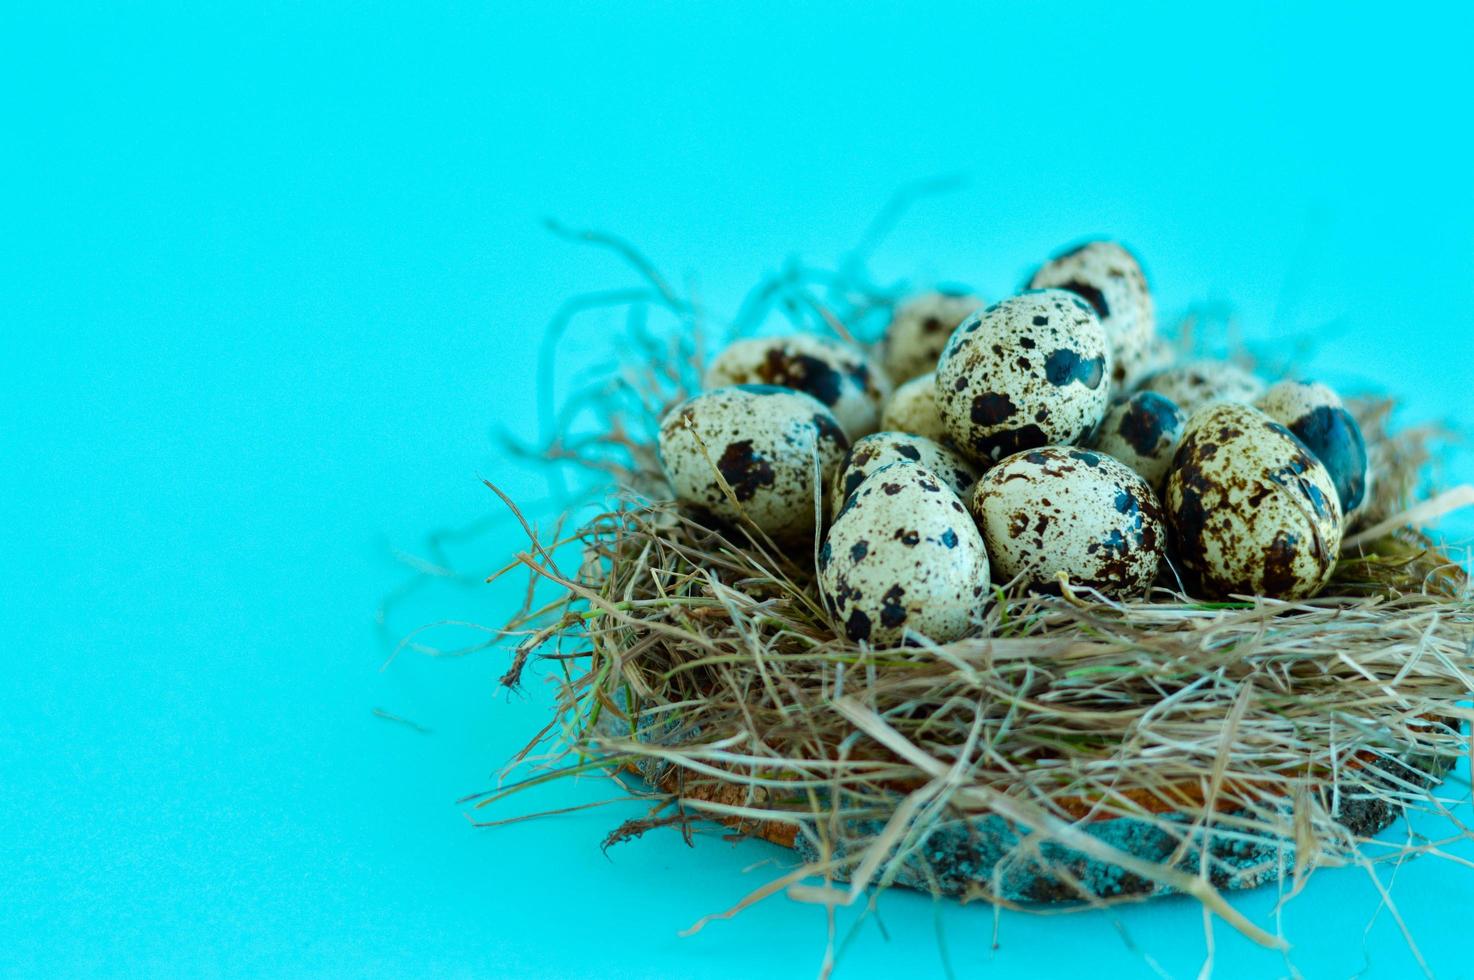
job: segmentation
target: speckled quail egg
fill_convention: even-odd
[[[1350,520],[1367,498],[1368,458],[1364,439],[1358,424],[1335,392],[1324,384],[1299,382],[1286,380],[1272,386],[1256,401],[1256,407],[1294,433],[1326,467],[1336,488],[1344,515]]]
[[[1102,420],[1110,396],[1109,355],[1105,335],[1093,308],[1076,294],[1061,289],[1031,290],[995,304],[971,316],[955,331],[941,357],[936,374],[936,396],[940,415],[956,448],[980,459],[997,459],[1027,448],[1078,442]]]
[[[1228,361],[1209,359],[1196,359],[1156,372],[1141,381],[1139,390],[1153,391],[1174,401],[1183,412],[1190,416],[1203,406],[1217,402],[1251,403],[1264,392],[1265,385],[1258,377]]]
[[[886,330],[880,346],[882,367],[893,384],[899,385],[923,374],[934,371],[939,357],[953,331],[972,313],[984,305],[980,297],[961,291],[938,290],[920,294],[899,306]]]
[[[965,507],[943,479],[917,463],[902,460],[874,471],[853,493],[825,536],[818,558],[819,584],[826,603],[849,640],[883,648],[901,643],[909,632],[942,644],[968,635],[985,604],[989,580],[989,558],[981,537]]]
[[[1156,325],[1154,306],[1146,280],[1138,261],[1123,245],[1110,241],[1091,241],[1061,253],[1042,266],[1029,281],[1030,288],[1061,288],[1080,295],[1093,307],[1099,318],[1112,352],[1112,381],[1118,387],[1128,385],[1148,367]]]
[[[777,541],[800,541],[814,532],[816,495],[824,493],[823,483],[842,459],[850,444],[830,411],[813,397],[787,388],[764,385],[736,385],[701,393],[672,409],[662,420],[658,443],[663,468],[679,501],[724,522],[740,523],[743,515]],[[730,487],[735,502],[723,491],[722,480]]]
[[[949,441],[950,437],[938,411],[936,393],[935,372],[914,378],[898,387],[886,403],[881,420],[881,430],[886,431],[900,431],[922,436],[937,442]]]
[[[1167,482],[1166,511],[1179,563],[1205,596],[1254,595],[1288,599],[1309,597],[1321,589],[1333,571],[1341,537],[1341,510],[1335,487],[1328,471],[1288,429],[1251,405],[1224,402],[1205,407],[1189,419]]]
[[[1091,446],[1124,463],[1144,479],[1155,489],[1160,489],[1166,476],[1186,422],[1186,416],[1173,401],[1155,392],[1143,391],[1135,393],[1111,408],[1094,436]]]
[[[976,481],[978,473],[974,465],[955,452],[927,438],[902,432],[881,431],[862,438],[854,444],[839,466],[832,492],[832,511],[837,513],[846,499],[874,472],[882,467],[898,461],[916,462],[932,472],[962,498],[968,495]]]
[[[803,391],[827,405],[851,441],[877,429],[881,407],[892,389],[889,380],[864,352],[842,341],[808,334],[796,334],[778,337],[750,338],[734,342],[711,362],[702,381],[706,389],[735,384],[769,384]]]
[[[1101,453],[1072,447],[1049,447],[1021,452],[1004,459],[980,477],[970,504],[991,557],[994,580],[1002,584],[1021,576],[1028,587],[1042,591],[1058,591],[1058,576],[1063,571],[1072,586],[1092,588],[1110,597],[1140,596],[1156,578],[1166,545],[1166,531],[1159,501],[1149,485],[1129,467]]]

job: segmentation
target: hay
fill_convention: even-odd
[[[546,656],[562,669],[554,719],[513,762],[541,764],[540,774],[476,800],[479,808],[556,777],[602,771],[642,776],[652,815],[615,828],[607,844],[664,825],[691,831],[704,819],[796,849],[800,864],[737,907],[779,891],[833,908],[896,884],[1010,905],[1072,900],[1087,908],[1169,892],[1188,893],[1253,940],[1274,947],[1285,942],[1238,914],[1222,892],[1274,879],[1296,891],[1317,868],[1395,860],[1442,848],[1434,841],[1378,842],[1372,836],[1410,808],[1455,820],[1437,787],[1458,759],[1470,753],[1467,698],[1474,687],[1474,607],[1464,570],[1408,524],[1464,502],[1459,494],[1417,504],[1430,431],[1389,432],[1389,401],[1355,402],[1377,470],[1376,498],[1326,590],[1312,600],[1201,602],[1168,587],[1129,603],[1066,588],[1059,598],[998,588],[974,640],[879,651],[848,642],[829,619],[816,592],[811,556],[783,554],[753,528],[722,533],[695,522],[669,500],[653,452],[654,422],[691,389],[700,311],[650,270],[655,302],[679,321],[668,341],[638,333],[636,367],[583,399],[606,428],[550,440],[552,457],[588,463],[618,483],[602,507],[570,534],[542,539],[524,522],[531,545],[511,564],[557,590],[553,602],[529,602],[505,629],[520,642],[504,683],[515,686],[530,655]],[[826,282],[794,266],[753,293],[748,306],[781,308],[810,325],[863,322],[894,295],[848,278]]]

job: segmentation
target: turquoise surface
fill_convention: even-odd
[[[539,224],[545,215],[624,234],[721,310],[792,254],[824,262],[850,246],[895,187],[917,178],[962,173],[964,189],[917,205],[875,256],[880,276],[965,281],[996,298],[1049,250],[1086,234],[1118,235],[1141,250],[1166,315],[1200,302],[1232,304],[1243,337],[1346,389],[1396,392],[1407,424],[1445,422],[1466,431],[1474,378],[1474,186],[1469,126],[1471,14],[1467,5],[1142,5],[226,3],[18,4],[0,10],[0,624],[0,973],[11,975],[373,975],[605,977],[812,977],[825,950],[824,913],[779,896],[687,939],[677,932],[766,882],[783,856],[762,845],[659,833],[601,853],[607,829],[644,808],[622,803],[501,829],[472,830],[455,800],[484,787],[547,716],[547,684],[510,698],[495,688],[505,653],[435,659],[408,649],[381,671],[396,639],[432,620],[494,623],[519,593],[520,581],[484,590],[443,580],[375,611],[415,573],[395,555],[428,556],[425,533],[493,517],[480,536],[446,545],[461,569],[490,572],[520,541],[478,479],[492,477],[536,514],[549,505],[543,476],[509,459],[494,433],[533,434],[536,339],[565,296],[632,281],[614,258],[555,240]],[[1037,917],[889,895],[842,953],[838,976],[1103,976],[1196,975],[1211,949],[1218,976],[1413,976],[1419,968],[1394,915],[1361,870],[1324,871],[1276,917],[1272,891],[1237,898],[1244,912],[1295,942],[1288,959],[1254,947],[1182,900],[1072,917]],[[1428,857],[1382,874],[1403,923],[1439,976],[1465,976],[1474,871]],[[561,375],[575,382],[607,363],[619,316],[592,316],[570,331]],[[590,779],[477,813],[493,817],[607,799],[610,787]],[[1442,461],[1442,482],[1474,481],[1467,445]],[[475,632],[445,626],[420,638],[449,647],[479,642]],[[1474,534],[1465,515],[1443,525],[1453,541]]]

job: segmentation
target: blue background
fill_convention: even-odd
[[[374,615],[384,597],[414,576],[393,553],[424,554],[425,532],[497,514],[478,477],[491,475],[537,512],[547,485],[496,448],[494,428],[531,434],[535,337],[564,296],[631,281],[613,258],[556,241],[538,226],[544,215],[624,233],[676,274],[696,273],[709,305],[730,311],[746,286],[793,254],[826,261],[853,243],[892,189],[919,176],[966,173],[967,189],[916,208],[876,258],[884,275],[965,280],[995,298],[1050,249],[1088,233],[1122,236],[1145,255],[1164,313],[1201,301],[1232,302],[1249,341],[1274,341],[1337,385],[1399,392],[1406,422],[1466,421],[1474,379],[1474,219],[1467,4],[1388,15],[1377,5],[1300,8],[1095,5],[254,3],[7,4],[0,11],[0,624],[0,972],[408,974],[629,977],[813,976],[824,948],[823,912],[779,897],[687,940],[676,932],[772,876],[772,849],[706,838],[692,851],[669,831],[600,854],[603,832],[643,808],[618,805],[498,830],[472,831],[454,800],[482,787],[547,715],[545,683],[514,699],[495,691],[503,653],[439,660],[408,652],[380,672],[393,638],[434,619],[496,622],[517,591],[439,582]],[[1072,919],[1004,914],[996,950],[991,912],[896,894],[880,904],[889,939],[867,924],[842,958],[840,976],[932,975],[941,969],[937,922],[959,976],[1195,975],[1206,953],[1199,911],[1176,900]],[[1363,874],[1322,872],[1283,914],[1294,966],[1308,976],[1407,976],[1417,965]],[[1474,871],[1429,858],[1401,869],[1392,896],[1439,974],[1465,976]],[[618,318],[594,316],[574,328],[563,367],[573,381],[607,358]],[[1219,975],[1273,975],[1290,967],[1216,926]],[[518,542],[496,516],[483,535],[453,548],[462,569],[489,572]],[[494,814],[607,798],[605,783],[563,784]],[[1241,896],[1240,907],[1272,928],[1272,893]],[[1474,477],[1466,449],[1441,474],[1445,483]],[[1467,516],[1444,525],[1459,540],[1474,532]],[[374,716],[374,708],[413,720],[429,733]]]

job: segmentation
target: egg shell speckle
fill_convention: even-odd
[[[883,648],[903,642],[907,630],[943,644],[971,633],[986,602],[989,582],[989,557],[978,531],[963,504],[942,479],[917,463],[903,460],[875,470],[850,497],[827,534],[819,552],[819,584],[826,603],[847,639]]]
[[[1366,499],[1368,479],[1368,457],[1363,435],[1357,422],[1334,391],[1324,384],[1283,381],[1270,387],[1256,402],[1256,407],[1294,433],[1326,467],[1336,487],[1343,512],[1350,521]]]
[[[933,372],[941,353],[952,333],[968,316],[985,304],[980,297],[964,292],[952,292],[939,290],[920,294],[899,306],[885,332],[881,345],[881,364],[893,384],[900,385],[921,375]]]
[[[877,429],[881,407],[892,390],[889,380],[866,353],[843,341],[807,334],[795,334],[778,337],[750,338],[734,342],[711,362],[703,379],[704,389],[741,384],[766,384],[795,389],[815,397],[829,409],[852,441]]]
[[[1189,417],[1202,407],[1220,402],[1251,403],[1265,391],[1264,382],[1256,376],[1231,362],[1211,359],[1196,359],[1151,374],[1140,383],[1139,390],[1152,391],[1171,399]]]
[[[1140,596],[1157,577],[1166,544],[1166,530],[1158,498],[1144,480],[1122,463],[1098,452],[1069,447],[1048,447],[1018,453],[999,462],[979,479],[971,504],[990,555],[994,579],[1002,585],[1020,576],[1027,587],[1046,592],[1058,591],[1058,574],[1064,571],[1072,585],[1092,588],[1112,597]]]
[[[1186,416],[1173,401],[1154,392],[1137,392],[1110,409],[1094,437],[1092,446],[1125,464],[1158,490],[1162,487],[1186,422]]]
[[[950,442],[950,436],[941,418],[937,405],[935,377],[934,372],[915,378],[899,386],[887,402],[881,420],[881,431],[900,431],[922,436],[940,443]]]
[[[1028,291],[975,313],[955,331],[941,357],[936,375],[936,395],[939,413],[956,447],[979,459],[998,459],[1021,450],[1047,445],[1076,443],[1096,427],[1105,413],[1110,395],[1110,362],[1105,336],[1094,309],[1077,295],[1060,289]]]
[[[1191,416],[1167,482],[1166,509],[1178,561],[1202,594],[1216,599],[1240,594],[1289,599],[1309,597],[1321,589],[1333,571],[1341,537],[1341,509],[1328,471],[1288,429],[1251,405],[1219,402]]]
[[[1117,388],[1129,384],[1149,368],[1153,351],[1152,342],[1156,335],[1156,321],[1153,300],[1139,262],[1123,245],[1110,241],[1091,241],[1062,252],[1043,265],[1030,279],[1029,288],[1058,288],[1068,290],[1084,298],[1096,310],[1112,352],[1112,379]]]
[[[977,480],[978,470],[973,464],[957,453],[924,437],[902,432],[881,431],[862,438],[854,444],[840,465],[832,492],[832,510],[837,513],[845,501],[873,472],[892,463],[906,461],[918,463],[940,478],[960,497],[966,498]]]
[[[725,523],[738,524],[744,515],[777,541],[801,541],[814,531],[815,494],[824,492],[823,481],[832,473],[848,449],[849,443],[830,410],[812,397],[785,387],[740,384],[698,394],[670,411],[662,421],[659,436],[660,460],[678,500]],[[722,479],[731,487],[736,504],[722,491]]]

